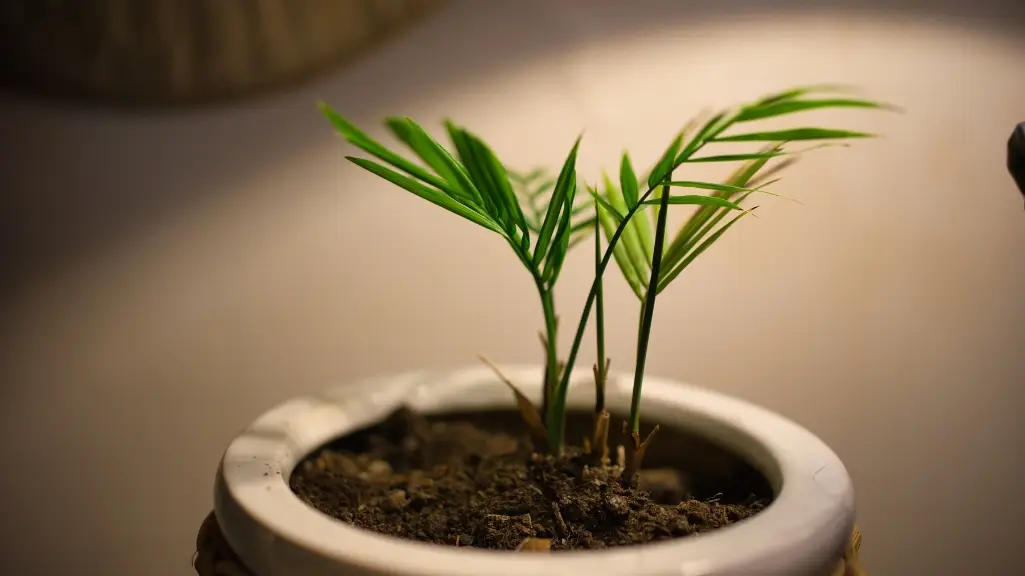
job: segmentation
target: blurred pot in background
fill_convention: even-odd
[[[20,92],[40,93],[67,98],[136,105],[169,105],[235,99],[271,89],[286,87],[341,63],[386,38],[443,4],[442,0],[94,0],[13,0],[0,4],[0,46],[5,54],[1,68],[5,85]]]

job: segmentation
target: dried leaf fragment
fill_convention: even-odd
[[[547,431],[537,407],[521,392],[516,387],[505,375],[503,375],[497,366],[484,356],[480,355],[477,357],[492,370],[500,380],[502,380],[510,389],[514,395],[520,415],[529,428],[537,441],[544,445],[547,441]]]

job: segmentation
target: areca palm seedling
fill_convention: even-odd
[[[350,161],[422,198],[501,236],[531,276],[540,299],[544,318],[543,342],[546,358],[542,408],[539,413],[522,394],[516,393],[520,408],[537,441],[555,452],[561,448],[549,434],[548,430],[560,430],[562,425],[552,421],[564,417],[548,408],[563,369],[557,350],[558,317],[555,306],[554,290],[570,246],[591,230],[593,218],[584,212],[577,195],[576,157],[580,139],[573,145],[557,177],[552,181],[538,181],[545,172],[511,176],[492,151],[480,138],[449,121],[444,123],[455,152],[448,151],[412,119],[393,117],[385,121],[392,134],[410,148],[426,168],[396,153],[368,136],[324,103],[319,107],[341,135],[351,143],[385,163],[349,156]]]
[[[835,108],[883,108],[877,102],[835,93],[840,89],[828,87],[806,87],[775,94],[737,108],[718,112],[695,132],[696,120],[679,132],[645,180],[637,179],[629,153],[624,152],[620,160],[618,184],[604,173],[600,185],[588,188],[596,203],[597,221],[610,242],[603,259],[596,260],[596,277],[588,302],[597,301],[599,363],[595,367],[597,394],[596,412],[604,422],[596,426],[595,440],[599,439],[599,427],[607,427],[608,416],[601,405],[607,361],[604,357],[602,295],[602,274],[611,254],[623,276],[640,303],[631,409],[625,428],[630,436],[622,479],[627,485],[635,482],[645,450],[658,427],[642,442],[640,435],[640,401],[656,297],[692,263],[738,221],[758,208],[743,209],[741,205],[755,194],[774,194],[765,188],[778,181],[770,178],[795,160],[801,152],[840,141],[872,136],[867,133],[828,128],[804,127],[736,133],[727,133],[734,126],[808,111]],[[687,163],[742,163],[724,182],[675,179],[673,173]],[[694,204],[699,206],[669,240],[667,212],[671,205]],[[703,150],[717,143],[762,142],[763,148],[751,152],[724,154],[702,154]],[[672,189],[693,189],[711,191],[708,195],[671,194]],[[788,148],[793,142],[820,142],[802,151]],[[570,362],[578,349],[582,328],[570,353]],[[596,246],[600,245],[600,230],[596,237]]]
[[[766,178],[803,151],[788,148],[792,142],[832,142],[872,136],[866,133],[831,128],[801,127],[733,133],[729,129],[762,120],[829,108],[881,108],[879,103],[842,94],[830,87],[808,87],[785,91],[713,115],[695,131],[696,122],[678,134],[644,179],[637,178],[629,155],[624,153],[620,161],[618,184],[606,176],[600,184],[588,185],[577,176],[576,160],[581,138],[576,139],[555,178],[545,181],[543,171],[522,175],[511,172],[479,137],[447,120],[444,125],[453,148],[450,152],[410,118],[390,118],[385,122],[392,134],[412,151],[418,162],[397,153],[371,138],[324,103],[319,107],[344,138],[378,160],[349,156],[350,162],[501,237],[533,279],[543,310],[545,365],[541,410],[514,389],[521,413],[539,443],[555,456],[563,455],[567,392],[570,376],[592,309],[596,307],[598,360],[594,368],[596,386],[595,433],[586,443],[598,454],[605,455],[608,418],[604,405],[604,388],[609,364],[604,351],[603,274],[613,257],[640,303],[633,397],[628,425],[632,440],[622,479],[632,485],[647,443],[639,438],[640,400],[656,296],[738,220],[754,211],[741,205],[755,194],[768,193]],[[558,323],[554,293],[568,251],[595,231],[595,276],[564,363],[557,351]],[[674,174],[685,165],[701,163],[742,163],[735,173],[724,182],[677,179]],[[669,239],[667,233],[667,212],[678,204],[698,207],[692,217]],[[725,154],[705,153],[706,148],[725,142],[769,143],[758,151]],[[672,194],[677,189],[705,190],[710,194]],[[601,244],[603,229],[608,242],[603,251]]]

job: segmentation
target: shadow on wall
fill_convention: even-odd
[[[9,99],[0,114],[0,144],[8,165],[4,171],[5,208],[0,219],[0,296],[26,287],[96,251],[123,241],[204,197],[220,184],[274,163],[292,162],[333,136],[314,109],[314,101],[324,98],[353,118],[394,112],[413,95],[424,98],[445,85],[481,83],[489,76],[545,59],[552,59],[581,44],[603,42],[618,34],[665,30],[677,22],[734,17],[788,9],[799,13],[828,10],[907,14],[1020,35],[1025,26],[1025,4],[996,0],[959,1],[913,0],[723,0],[714,4],[660,0],[626,3],[609,0],[569,0],[555,4],[534,0],[515,3],[458,1],[366,57],[375,66],[357,64],[291,92],[256,99],[227,108],[188,109],[163,113],[71,108],[48,102],[38,103]],[[381,76],[379,69],[392,69],[397,73]],[[410,45],[425,46],[421,51],[402,48]]]

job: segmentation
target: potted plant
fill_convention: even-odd
[[[775,94],[686,125],[644,177],[638,178],[629,154],[622,155],[616,181],[606,175],[592,186],[575,172],[579,137],[555,178],[546,181],[544,171],[512,175],[481,138],[447,121],[451,152],[409,118],[388,118],[387,128],[418,157],[418,163],[378,143],[324,104],[321,109],[344,139],[376,159],[348,157],[353,163],[501,237],[533,279],[542,309],[544,362],[540,367],[482,365],[445,373],[412,373],[380,377],[291,400],[264,414],[228,446],[216,479],[215,510],[201,529],[195,565],[201,576],[248,574],[258,576],[358,574],[424,576],[582,574],[613,576],[782,574],[787,575],[863,574],[853,551],[853,488],[842,462],[817,436],[779,415],[734,398],[644,373],[657,295],[734,224],[758,208],[744,206],[777,181],[771,178],[803,152],[870,134],[830,128],[744,129],[750,123],[825,108],[881,108],[880,104],[828,87],[807,87]],[[604,346],[604,273],[613,258],[639,301],[636,362],[627,374],[610,374]],[[592,237],[595,276],[565,357],[558,350],[560,321],[553,295],[568,251]],[[677,178],[686,164],[735,162],[740,166],[723,183]],[[593,311],[597,360],[592,370],[573,369]],[[683,204],[695,212],[670,236],[668,211]],[[721,142],[765,144],[755,151],[711,152]]]

